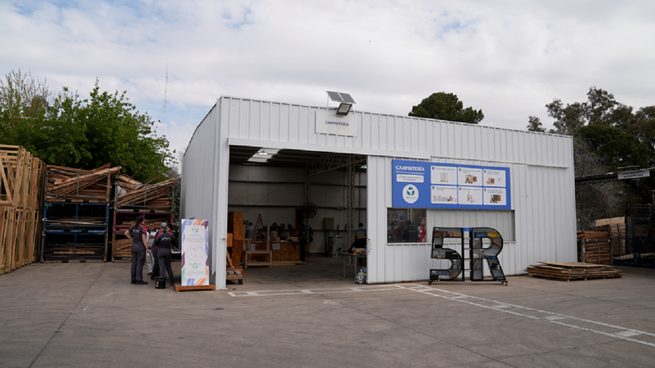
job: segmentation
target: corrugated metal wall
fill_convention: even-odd
[[[501,254],[501,264],[508,275],[522,273],[526,266],[537,261],[575,261],[575,210],[572,141],[569,137],[407,117],[358,112],[353,112],[360,124],[358,137],[348,137],[315,133],[316,112],[323,108],[226,97],[222,97],[191,140],[184,162],[185,166],[191,157],[197,158],[215,148],[214,167],[198,166],[184,167],[184,180],[206,176],[201,170],[215,170],[214,180],[215,196],[213,215],[216,219],[216,229],[222,229],[227,211],[227,186],[229,145],[259,145],[264,147],[369,154],[367,199],[368,207],[369,260],[368,281],[372,283],[426,279],[432,261],[425,245],[386,246],[386,209],[391,206],[391,158],[510,167],[512,184],[513,229],[516,242],[507,246]],[[199,198],[208,189],[193,181],[183,193],[184,207],[187,212],[205,204]],[[511,228],[507,214],[484,214],[470,213],[470,222],[487,221]],[[427,218],[433,223],[450,220],[451,212],[430,210]],[[204,134],[199,134],[206,124],[217,124],[216,141],[210,143]],[[457,221],[466,222],[466,213],[456,214]],[[226,235],[220,233],[218,241]]]

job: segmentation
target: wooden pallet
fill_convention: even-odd
[[[116,179],[117,192],[115,202],[115,209],[132,208],[138,208],[171,212],[173,208],[173,195],[174,189],[178,184],[178,179],[171,179],[155,184],[149,184],[141,183],[124,175],[119,175]]]
[[[215,285],[209,285],[189,286],[181,286],[177,285],[175,286],[175,290],[176,292],[185,291],[206,290],[215,290]]]
[[[45,178],[45,163],[20,146],[0,145],[0,274],[8,273],[39,260],[40,256],[40,234],[42,224],[41,215],[44,191],[43,186]]]
[[[47,166],[47,178],[46,201],[56,202],[57,201],[73,201],[95,203],[109,203],[111,183],[111,178],[120,172],[121,167],[111,167],[109,163],[93,170],[86,170],[50,165]]]
[[[534,276],[568,281],[573,280],[585,280],[599,278],[614,278],[621,277],[621,271],[617,270],[610,266],[586,263],[578,262],[539,262],[542,264],[529,266],[526,270],[530,276]]]

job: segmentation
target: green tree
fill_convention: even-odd
[[[110,162],[115,166],[121,166],[126,174],[134,175],[137,180],[144,181],[158,174],[163,174],[162,181],[175,160],[165,137],[157,137],[153,130],[154,121],[146,114],[140,113],[128,100],[125,93],[116,93],[101,92],[97,79],[95,85],[88,98],[82,100],[77,92],[73,93],[67,88],[50,100],[37,99],[40,104],[37,109],[35,103],[18,103],[16,99],[5,98],[13,104],[0,105],[0,133],[13,130],[18,130],[12,135],[0,135],[0,143],[22,145],[49,164],[85,169],[93,169]],[[11,74],[12,86],[21,86],[13,81],[21,75]],[[21,93],[29,96],[28,90]],[[21,96],[17,91],[12,93]]]
[[[527,129],[528,127],[528,131],[541,132],[546,132],[546,130],[538,117],[532,116],[530,116],[529,119]]]
[[[475,110],[471,107],[464,108],[462,103],[455,94],[442,92],[437,92],[422,100],[419,105],[413,107],[408,116],[420,117],[477,124],[485,118],[482,110]]]
[[[610,171],[615,171],[622,167],[629,166],[650,167],[651,151],[646,143],[641,143],[634,135],[624,131],[621,128],[597,125],[589,125],[579,129],[575,136],[580,138],[588,144],[590,151],[601,159],[604,166]]]
[[[595,87],[591,87],[588,92],[586,102],[576,102],[564,105],[560,99],[555,99],[550,103],[545,106],[550,117],[555,119],[554,129],[550,132],[567,135],[573,135],[581,128],[587,125],[618,126],[626,126],[633,119],[632,108],[619,103],[615,100],[614,95],[604,90]]]
[[[23,74],[19,68],[18,72],[13,70],[7,73],[4,80],[0,80],[0,138],[4,144],[19,144],[27,138],[29,138],[32,130],[31,127],[37,119],[41,119],[51,97],[51,94],[45,82],[31,76],[31,73]]]

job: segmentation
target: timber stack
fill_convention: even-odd
[[[159,176],[154,177],[142,183],[126,175],[123,174],[116,176],[115,187],[112,238],[112,261],[131,261],[131,240],[124,235],[125,231],[131,227],[138,216],[143,216],[143,224],[147,226],[153,223],[157,229],[162,223],[172,224],[174,220],[174,193],[178,183],[177,179],[170,179],[154,184],[149,184],[153,181],[157,180]]]
[[[22,146],[0,145],[0,274],[8,273],[39,260],[40,240],[39,235],[41,228],[41,206],[44,194],[43,190],[45,177],[45,165],[43,161],[34,156]]]
[[[47,179],[46,200],[44,204],[44,224],[43,228],[44,238],[42,258],[45,261],[107,261],[107,254],[109,222],[109,209],[112,177],[120,172],[121,167],[112,167],[110,163],[92,170],[85,170],[51,165],[47,165]]]
[[[532,265],[526,270],[530,276],[541,277],[567,281],[574,280],[584,280],[598,278],[616,278],[621,277],[621,271],[613,268],[612,266],[594,264],[579,262],[539,262],[542,264]]]
[[[609,226],[603,226],[591,231],[578,231],[577,235],[578,243],[578,258],[580,262],[609,265],[612,264],[612,253],[611,234],[609,230]]]

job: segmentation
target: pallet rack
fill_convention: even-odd
[[[43,212],[43,245],[42,261],[70,261],[74,260],[83,261],[106,261],[109,223],[109,203],[74,202],[45,202]]]

